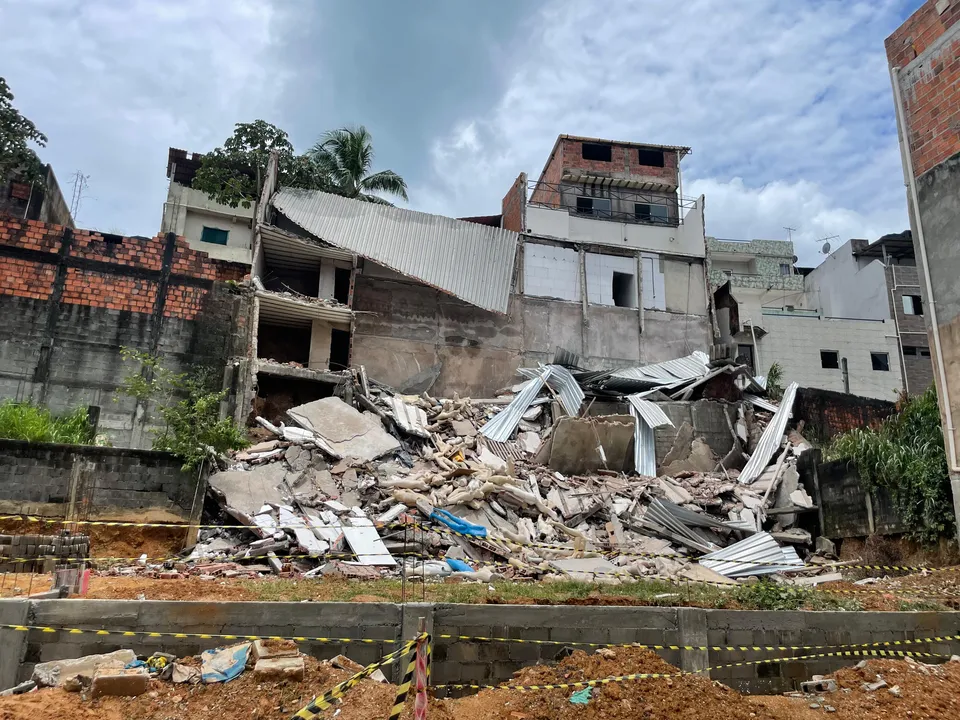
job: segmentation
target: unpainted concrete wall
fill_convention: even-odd
[[[443,368],[430,393],[487,396],[516,381],[516,368],[523,366],[535,366],[537,362],[551,362],[558,345],[580,355],[589,368],[620,367],[675,358],[708,346],[711,334],[706,316],[644,311],[644,331],[641,336],[638,309],[589,305],[585,324],[582,304],[513,295],[507,316],[486,312],[424,285],[363,275],[357,275],[354,293],[354,310],[358,312],[353,343],[353,363],[364,365],[370,377],[394,386],[402,386],[405,380],[438,363]]]
[[[35,514],[45,516],[64,515],[72,496],[80,503],[89,503],[89,515],[104,520],[159,522],[182,522],[189,519],[195,498],[202,502],[206,481],[195,472],[187,473],[181,470],[182,460],[168,453],[117,448],[38,443],[0,439],[0,512]]]
[[[694,430],[694,437],[703,437],[709,447],[721,458],[729,452],[733,445],[733,438],[724,415],[728,417],[731,425],[735,427],[738,404],[712,400],[661,402],[657,404],[675,425],[655,429],[656,460],[660,463],[672,447],[681,426],[684,422],[689,423]]]
[[[772,654],[755,646],[822,646],[821,653],[845,645],[950,636],[960,634],[960,612],[762,612],[679,608],[408,604],[404,607],[385,603],[239,603],[78,600],[0,600],[0,622],[21,625],[179,633],[220,633],[368,639],[385,641],[371,643],[301,642],[302,651],[323,659],[342,653],[365,665],[395,649],[394,641],[412,639],[421,616],[435,639],[432,682],[490,684],[508,681],[513,672],[525,666],[557,659],[567,642],[688,646],[692,649],[660,651],[663,658],[690,672],[714,666],[708,676],[746,693],[778,693],[795,689],[814,674],[825,674],[852,663],[849,657],[826,657],[769,664],[750,664]],[[184,657],[225,642],[211,639],[80,634],[34,630],[24,633],[0,627],[0,686],[8,687],[30,676],[35,663],[127,648],[145,655],[161,649]],[[453,640],[440,635],[546,640],[556,644],[508,643]],[[932,643],[928,651],[949,656],[956,648],[947,643]],[[746,661],[736,667],[715,667]]]

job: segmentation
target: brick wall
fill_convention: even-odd
[[[561,142],[561,151],[558,158],[552,158],[552,162],[559,162],[562,169],[579,169],[587,174],[610,175],[631,175],[658,178],[669,184],[678,185],[678,155],[676,151],[664,150],[664,167],[641,165],[637,147],[612,143],[611,158],[609,162],[583,159],[583,141],[564,138]]]
[[[895,410],[895,403],[825,390],[802,387],[797,392],[793,410],[794,422],[804,421],[807,427],[811,428],[811,434],[818,434],[825,440],[854,428],[875,427],[884,419],[893,414]]]
[[[907,134],[915,172],[917,177],[960,151],[960,25],[960,0],[929,0],[884,42],[890,67],[899,67]]]
[[[144,520],[170,522],[184,521],[189,518],[199,481],[201,499],[205,482],[194,472],[186,473],[181,470],[182,461],[169,453],[119,448],[78,446],[0,439],[0,485],[3,489],[0,509],[2,513],[23,513],[52,517],[63,516],[74,485],[78,502],[89,502],[91,518],[125,521]]]
[[[524,224],[527,178],[526,173],[521,173],[503,199],[501,204],[502,210],[502,228],[522,233],[525,229]]]
[[[195,365],[209,366],[217,377],[231,356],[246,356],[248,344],[247,301],[245,293],[220,281],[241,280],[248,271],[244,266],[210,259],[206,254],[190,249],[184,240],[171,235],[152,238],[123,237],[0,216],[0,399],[15,398],[44,404],[56,412],[89,405],[101,407],[101,429],[116,446],[150,447],[151,439],[146,429],[147,416],[131,399],[115,394],[124,376],[134,369],[120,358],[121,346],[163,356],[165,364],[177,373]]]

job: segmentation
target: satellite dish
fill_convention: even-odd
[[[831,246],[829,242],[825,242],[822,247],[821,252],[825,254],[829,253],[830,252]]]

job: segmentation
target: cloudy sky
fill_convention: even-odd
[[[298,150],[306,149],[326,128],[364,123],[374,135],[377,169],[391,168],[407,178],[413,208],[452,216],[498,213],[500,198],[521,170],[536,178],[558,134],[564,133],[693,147],[683,166],[685,195],[706,194],[707,233],[720,237],[784,239],[789,225],[802,263],[818,263],[819,237],[870,237],[906,228],[906,207],[883,41],[922,0],[686,0],[523,0],[275,0],[0,0],[0,70],[16,96],[15,104],[50,137],[43,155],[70,194],[70,176],[79,170],[90,179],[78,216],[79,225],[140,235],[157,232],[166,191],[165,164],[169,145],[203,152],[223,142],[236,122],[263,118],[288,130]]]

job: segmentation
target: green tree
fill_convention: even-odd
[[[13,173],[26,182],[43,182],[44,168],[36,153],[28,144],[32,142],[41,147],[46,146],[47,139],[30,120],[22,116],[13,105],[14,96],[4,78],[0,76],[0,178],[5,178]]]
[[[370,174],[374,156],[371,134],[362,126],[354,128],[342,128],[326,132],[308,153],[329,186],[328,191],[346,197],[382,204],[393,205],[377,193],[386,193],[407,200],[407,187],[403,178],[390,169]]]
[[[276,126],[261,120],[251,123],[237,123],[232,136],[221,146],[206,155],[192,183],[192,187],[206,193],[212,200],[231,207],[242,206],[246,208],[259,199],[266,175],[267,165],[271,151],[278,151],[278,181],[280,185],[318,189],[326,189],[326,182],[310,158],[302,155],[297,156],[286,132]]]
[[[209,370],[197,366],[187,373],[174,373],[163,365],[158,357],[123,346],[120,353],[124,360],[137,364],[137,370],[124,377],[119,391],[148,405],[153,402],[163,423],[153,442],[153,449],[170,452],[183,460],[183,470],[195,469],[212,451],[219,453],[242,448],[248,444],[243,430],[235,424],[232,418],[220,418],[219,410],[221,401],[226,397],[226,390],[217,390],[214,379]]]

